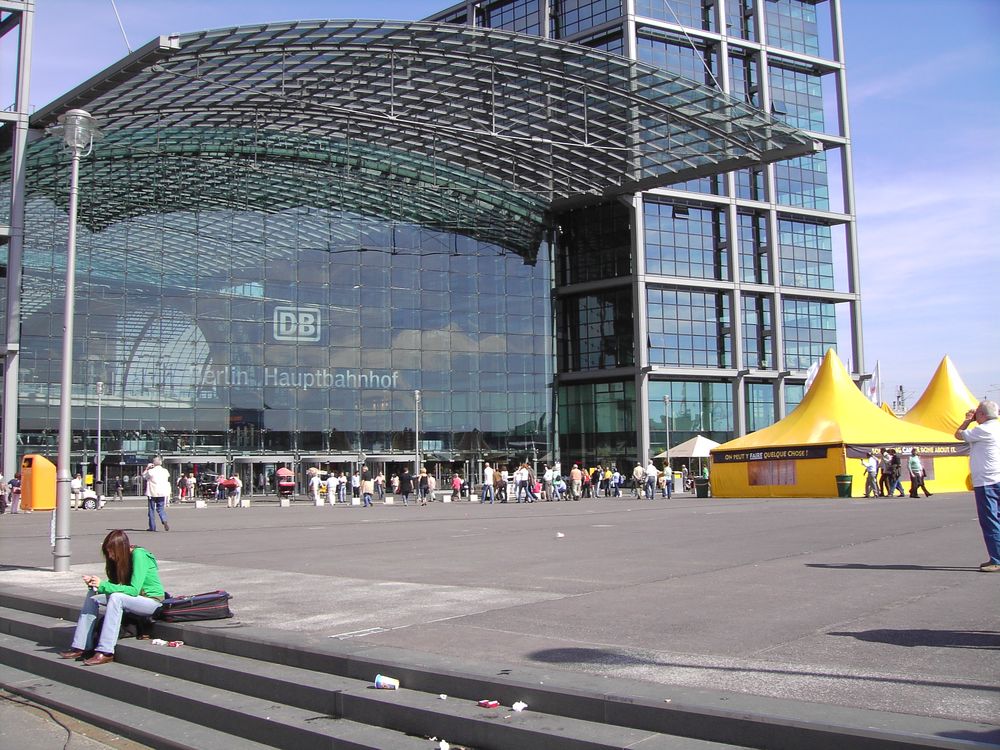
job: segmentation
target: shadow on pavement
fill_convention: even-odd
[[[859,640],[911,647],[922,646],[996,650],[1000,650],[1000,633],[987,631],[908,629],[877,629],[857,632],[829,632],[828,635],[853,637]]]
[[[824,564],[818,563],[807,563],[805,567],[833,569],[858,570],[901,570],[924,571],[948,571],[971,572],[980,572],[977,567],[937,566],[928,566],[901,564],[891,564],[879,565],[856,563]]]
[[[610,666],[636,666],[643,665],[677,669],[771,675],[783,677],[809,677],[823,679],[854,680],[862,682],[895,684],[903,681],[908,685],[920,685],[933,687],[967,689],[989,692],[1000,692],[1000,687],[989,684],[940,681],[867,674],[852,674],[834,671],[826,672],[776,668],[771,669],[751,666],[729,666],[665,661],[647,658],[625,652],[608,649],[569,647],[538,650],[527,655],[533,661],[555,664],[588,664]],[[988,639],[985,644],[969,645],[954,643],[930,643],[926,645],[948,645],[967,648],[1000,648],[1000,634],[983,632],[979,635]],[[932,633],[937,631],[867,631],[871,633],[893,632]],[[865,633],[831,633],[831,635],[842,635],[862,637]],[[925,645],[920,642],[906,645]],[[957,631],[943,631],[954,635]],[[877,641],[882,639],[868,638]]]
[[[981,732],[959,731],[938,733],[937,736],[944,737],[1000,746],[1000,729],[994,729]]]
[[[580,664],[584,663],[620,666],[645,664],[650,665],[660,664],[660,662],[645,659],[629,654],[605,649],[568,647],[562,648],[546,649],[534,652],[529,655],[532,660],[548,663],[558,664],[562,663],[571,664]]]

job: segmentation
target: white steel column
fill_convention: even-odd
[[[4,366],[2,459],[0,470],[10,479],[19,469],[17,459],[19,360],[21,313],[21,283],[24,235],[25,153],[28,136],[29,112],[29,93],[34,4],[34,0],[28,0],[8,7],[0,1],[0,7],[19,17],[17,28],[18,37],[13,130],[13,141],[11,147],[11,191],[6,293],[6,336]]]

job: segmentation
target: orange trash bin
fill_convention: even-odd
[[[56,506],[56,465],[40,454],[28,454],[23,457],[21,463],[21,509],[41,511],[48,510],[54,510]]]

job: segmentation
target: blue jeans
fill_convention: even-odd
[[[490,504],[494,504],[494,493],[492,485],[484,484],[482,488],[482,500],[485,504],[488,496]]]
[[[363,494],[363,503],[364,507],[372,507],[372,494],[367,492]]]
[[[161,601],[141,596],[130,596],[122,593],[102,594],[93,594],[88,591],[81,609],[72,643],[72,648],[84,651],[90,650],[93,638],[93,628],[101,605],[106,605],[106,611],[102,628],[95,650],[109,654],[114,653],[124,611],[144,616],[151,616],[160,605]]]
[[[167,520],[165,513],[165,497],[150,497],[148,500],[148,530],[152,531],[156,531],[156,515],[158,515],[161,522],[166,526]]]
[[[978,487],[974,487],[978,516],[991,563],[1000,565],[1000,483]]]
[[[645,493],[646,499],[651,500],[654,498],[655,494],[656,478],[654,477],[647,477],[645,489]]]

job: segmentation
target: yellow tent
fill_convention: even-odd
[[[978,401],[966,386],[950,358],[946,354],[921,397],[902,419],[908,422],[953,434],[962,422],[967,411],[976,408]]]
[[[885,402],[883,402],[880,408],[885,412],[895,417],[897,416],[891,407]]]
[[[897,419],[869,401],[856,386],[839,358],[831,349],[826,355],[813,383],[798,407],[784,419],[771,426],[723,444],[712,451],[711,483],[713,497],[821,497],[837,495],[836,475],[853,475],[852,496],[864,495],[862,458],[875,448],[895,448],[901,458],[906,479],[906,461],[913,447],[917,448],[927,474],[927,485],[931,491],[958,491],[968,488],[968,447],[947,433]]]

